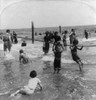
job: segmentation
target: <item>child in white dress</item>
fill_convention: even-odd
[[[22,94],[28,95],[33,94],[35,90],[42,90],[41,82],[39,78],[36,77],[37,75],[36,71],[34,70],[30,72],[30,76],[31,78],[29,80],[28,84],[19,90],[18,89],[15,93],[11,94],[11,98],[12,96],[16,96],[17,94],[21,94],[24,95]]]

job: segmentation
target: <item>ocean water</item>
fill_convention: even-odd
[[[67,51],[64,51],[62,54],[62,62],[61,66],[62,66],[60,74],[53,74],[53,67],[54,55],[52,51],[52,48],[50,48],[48,55],[44,55],[43,51],[42,50],[43,43],[41,42],[36,42],[33,44],[32,45],[31,41],[27,41],[28,44],[27,44],[26,48],[23,48],[30,60],[30,62],[29,63],[25,65],[21,65],[19,62],[19,53],[18,53],[21,48],[21,42],[20,42],[17,44],[13,44],[11,53],[10,54],[8,53],[4,58],[3,51],[3,47],[1,42],[0,47],[0,95],[0,100],[96,100],[96,47],[84,47],[82,51],[78,51],[78,55],[79,55],[81,59],[84,64],[83,70],[85,70],[81,73],[80,74],[79,69],[78,64],[77,64],[72,60],[70,51],[69,47],[67,47]],[[9,93],[13,93],[21,87],[27,84],[27,83],[29,79],[29,74],[31,70],[36,70],[38,75],[42,83],[43,89],[41,92],[39,91],[29,96],[24,95],[15,97],[10,97]],[[81,44],[86,45],[91,45],[96,44],[96,39],[94,38],[87,39],[89,40],[82,39]]]

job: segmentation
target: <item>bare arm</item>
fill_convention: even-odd
[[[55,51],[55,43],[53,43],[52,51]]]
[[[9,39],[10,43],[12,43],[11,39],[11,35],[9,35]]]
[[[78,50],[82,50],[83,48],[83,46],[80,47],[82,48],[79,48],[77,47]]]
[[[64,45],[62,44],[61,43],[62,47],[62,48],[64,52]]]
[[[74,46],[70,45],[70,49],[73,50],[74,48]]]
[[[39,88],[40,86],[40,92],[42,89],[42,87],[40,83],[38,83]]]
[[[1,37],[2,42],[3,44],[3,34]]]

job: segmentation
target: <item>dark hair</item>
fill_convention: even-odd
[[[73,42],[73,45],[77,45],[79,43],[77,39],[76,38]]]
[[[23,42],[26,42],[24,39]]]
[[[64,33],[67,34],[68,32],[69,31],[65,30]]]
[[[58,34],[57,30],[55,33],[54,31],[54,35],[57,35]]]
[[[49,31],[46,31],[45,34],[48,35],[49,33]]]
[[[71,31],[74,31],[74,29],[71,29]]]
[[[31,78],[35,78],[37,76],[37,72],[34,70],[30,72],[30,76]]]
[[[21,49],[20,51],[19,49],[19,52],[20,54],[25,52]]]
[[[6,32],[10,32],[9,28],[8,30],[7,28]]]
[[[58,40],[56,44],[57,44],[57,45],[62,43],[59,41]]]

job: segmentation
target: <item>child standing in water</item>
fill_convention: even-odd
[[[77,50],[82,50],[83,46],[80,47],[82,48],[78,48],[77,44],[78,46],[78,40],[76,38],[73,42],[73,46],[72,44],[71,49],[72,58],[75,62],[79,64],[80,73],[82,71],[83,63],[82,64],[81,60],[77,54]]]
[[[28,95],[33,94],[35,90],[42,90],[41,82],[39,78],[36,77],[37,75],[36,71],[34,70],[30,72],[30,76],[31,78],[29,80],[28,85],[25,86],[19,90],[12,94],[11,93],[11,97],[14,96],[18,95],[16,94],[21,94]]]

